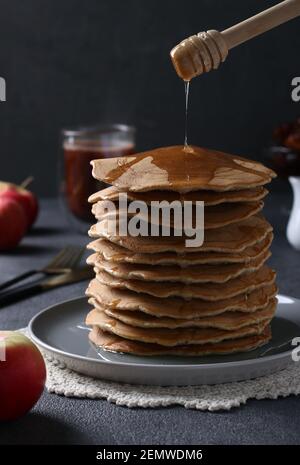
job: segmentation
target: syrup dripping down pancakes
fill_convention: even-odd
[[[186,152],[182,145],[157,149],[128,157],[96,160],[92,162],[94,178],[112,185],[92,195],[89,200],[97,221],[88,232],[92,240],[88,247],[92,252],[87,262],[95,269],[95,278],[90,282],[86,293],[93,308],[87,316],[86,323],[92,328],[89,336],[91,341],[105,350],[138,355],[173,355],[194,356],[235,353],[252,350],[268,342],[271,337],[270,323],[276,311],[276,274],[267,264],[273,237],[272,227],[262,215],[263,201],[268,192],[265,187],[275,175],[271,170],[254,161],[216,151],[193,147]],[[118,215],[114,217],[105,211],[105,201],[113,202],[118,213],[122,212],[119,193],[126,194],[128,202],[141,201],[148,205],[155,202],[191,201],[195,206],[197,201],[204,201],[204,243],[200,246],[187,248],[185,235],[125,236],[119,232]],[[141,220],[151,224],[151,216],[147,214]],[[115,222],[114,234],[109,227],[109,221]],[[176,230],[171,217],[171,230]],[[164,224],[159,220],[159,229]]]

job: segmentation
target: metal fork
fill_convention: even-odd
[[[85,248],[76,246],[67,246],[58,253],[44,268],[38,269],[30,270],[15,277],[1,284],[0,285],[0,291],[17,283],[37,274],[42,274],[47,275],[67,273],[74,269],[80,261],[83,254]]]

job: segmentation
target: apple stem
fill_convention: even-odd
[[[30,176],[26,178],[20,185],[21,188],[25,189],[33,182],[34,178],[33,176]]]

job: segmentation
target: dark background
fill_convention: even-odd
[[[265,0],[180,0],[58,0],[0,0],[0,75],[7,80],[7,101],[0,103],[1,178],[18,182],[30,174],[35,175],[35,189],[42,195],[55,195],[57,176],[56,162],[59,155],[59,132],[62,127],[95,122],[122,122],[135,124],[138,129],[138,148],[142,150],[156,146],[183,143],[184,123],[184,86],[173,70],[169,57],[169,51],[174,45],[187,36],[202,30],[213,29],[222,30],[278,2]],[[272,127],[282,121],[294,119],[299,113],[300,103],[294,103],[290,98],[292,77],[300,75],[300,17],[231,51],[227,60],[218,71],[206,74],[192,81],[189,123],[189,139],[191,143],[210,147],[251,157],[261,157],[263,148],[269,144]]]

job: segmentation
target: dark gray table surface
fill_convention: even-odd
[[[0,426],[0,444],[156,444],[300,444],[300,398],[293,396],[276,400],[251,400],[245,405],[227,412],[212,413],[185,409],[177,406],[165,408],[147,409],[131,409],[114,405],[104,400],[87,400],[66,398],[45,392],[33,410],[24,417],[14,422]],[[0,255],[0,281],[5,280],[29,268],[41,266],[64,245],[71,244],[84,244],[88,242],[87,238],[71,232],[55,200],[43,201],[40,217],[36,227],[32,233],[24,239],[21,246],[14,252]],[[275,237],[271,262],[278,272],[278,281],[281,293],[300,298],[300,253],[293,250],[285,240],[285,229],[291,202],[291,193],[285,195],[271,194],[267,199],[265,213],[274,226]],[[78,297],[83,295],[87,283],[83,282],[36,296],[0,310],[0,329],[14,329],[26,326],[32,316],[44,308],[63,300]]]

